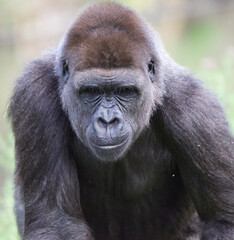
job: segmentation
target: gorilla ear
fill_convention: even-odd
[[[62,71],[64,82],[66,83],[69,77],[69,71],[68,60],[66,59],[64,60],[63,60],[62,64],[63,70]]]
[[[153,60],[151,59],[148,63],[148,72],[150,80],[153,82],[155,74],[155,64]]]

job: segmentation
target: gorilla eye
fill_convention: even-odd
[[[103,93],[103,90],[101,88],[97,87],[89,86],[84,86],[86,87],[82,87],[79,91],[79,93],[83,99],[90,100],[95,100],[100,97]]]
[[[65,83],[67,81],[69,77],[69,73],[68,60],[66,59],[64,60],[63,61],[63,70],[62,74],[63,72],[63,76]]]
[[[138,94],[138,91],[136,87],[132,86],[128,86],[124,87],[120,87],[115,90],[115,94],[123,97],[132,97]]]
[[[102,94],[102,90],[98,87],[88,87],[84,89],[84,93],[85,92],[91,95],[98,95]]]
[[[148,70],[149,76],[151,80],[152,81],[155,74],[155,64],[153,60],[150,60],[148,63]]]

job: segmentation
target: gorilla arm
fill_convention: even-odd
[[[70,139],[72,139],[72,133],[67,119],[62,110],[59,98],[58,82],[53,73],[54,54],[49,54],[43,59],[32,62],[27,68],[24,74],[19,78],[11,100],[9,113],[11,117],[13,129],[15,135],[16,157],[16,182],[20,187],[20,191],[25,207],[25,227],[21,226],[20,232],[23,233],[23,240],[41,239],[39,240],[78,239],[92,239],[89,229],[84,221],[79,202],[79,183],[75,163],[72,159]],[[19,199],[15,200],[19,203]]]
[[[204,222],[204,226],[201,240],[234,240],[234,139],[231,133],[223,111],[215,96],[201,84],[202,83],[185,72],[165,83],[166,88],[167,87],[163,105],[161,109],[164,127],[168,134],[169,140],[173,139],[172,150],[177,156],[177,163],[186,188],[190,195],[198,212],[200,217]]]

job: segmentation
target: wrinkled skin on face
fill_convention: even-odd
[[[154,105],[153,98],[155,90],[147,72],[145,73],[141,71],[125,69],[111,70],[97,70],[78,72],[68,82],[62,92],[62,96],[63,106],[68,115],[73,128],[76,133],[77,137],[81,139],[85,146],[88,146],[95,156],[101,160],[108,160],[106,161],[116,160],[122,157],[142,131],[148,124]],[[152,106],[150,109],[146,106]],[[144,114],[141,113],[144,108]]]

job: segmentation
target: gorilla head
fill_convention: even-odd
[[[132,10],[128,10],[128,15],[117,3],[115,10],[120,12],[117,14],[111,12],[108,17],[103,20],[99,18],[95,19],[95,14],[90,9],[82,14],[77,20],[68,32],[66,40],[62,42],[61,51],[58,60],[58,66],[63,69],[60,76],[61,94],[64,109],[67,113],[74,130],[83,143],[91,149],[95,156],[102,160],[115,160],[123,156],[126,151],[148,124],[151,115],[156,105],[160,103],[160,99],[162,92],[157,74],[159,70],[160,64],[156,60],[156,53],[153,40],[146,35],[146,25]],[[97,12],[101,10],[102,4],[92,8]],[[108,4],[103,6],[108,9]]]

